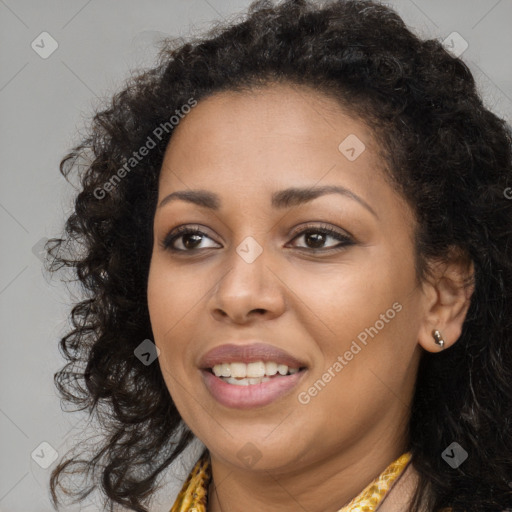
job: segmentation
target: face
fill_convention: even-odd
[[[154,243],[148,283],[148,303],[155,342],[160,351],[159,362],[167,387],[185,423],[215,456],[232,465],[246,469],[245,453],[259,458],[258,468],[284,470],[324,460],[338,453],[352,455],[380,443],[398,445],[403,437],[419,359],[418,334],[425,300],[415,276],[412,214],[400,196],[386,182],[377,143],[366,124],[350,116],[333,100],[301,86],[273,85],[248,93],[221,92],[204,99],[178,124],[167,149],[160,176],[158,205],[154,216]],[[201,367],[222,364],[217,370],[239,376],[238,370],[265,371],[267,376],[245,385],[232,384]],[[289,376],[269,375],[286,360],[292,371]],[[205,358],[208,352],[227,344],[215,358]],[[190,192],[199,190],[213,196],[201,199]],[[281,358],[276,349],[295,359]],[[268,344],[262,347],[246,347],[255,343]]]

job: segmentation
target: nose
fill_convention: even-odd
[[[209,306],[211,313],[216,320],[242,324],[258,319],[273,319],[283,314],[286,305],[283,281],[279,279],[278,275],[268,256],[269,251],[264,250],[254,261],[248,262],[233,249],[232,253],[226,261],[226,267],[221,268],[222,274],[211,296]]]

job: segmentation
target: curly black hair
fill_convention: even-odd
[[[72,328],[59,342],[67,363],[54,377],[63,400],[97,415],[104,441],[93,456],[80,461],[72,457],[60,462],[50,476],[53,504],[59,506],[57,489],[65,473],[85,471],[102,476],[76,493],[79,502],[98,486],[111,510],[116,502],[131,510],[145,512],[159,476],[195,439],[172,401],[158,365],[143,365],[133,352],[143,340],[153,339],[148,310],[146,289],[153,241],[152,223],[157,199],[159,174],[165,150],[174,130],[173,116],[182,117],[193,103],[222,90],[247,90],[280,82],[311,87],[336,99],[348,112],[368,123],[379,142],[391,181],[410,205],[417,219],[416,256],[418,278],[426,278],[429,260],[442,260],[458,254],[474,263],[474,291],[461,336],[453,346],[438,354],[422,353],[409,424],[409,450],[420,478],[411,510],[437,511],[449,505],[455,511],[499,511],[512,504],[512,343],[512,201],[506,192],[512,184],[512,133],[507,123],[484,106],[470,71],[463,61],[448,53],[439,40],[422,40],[408,29],[398,14],[389,7],[367,0],[342,0],[316,3],[311,0],[254,1],[243,19],[216,24],[205,36],[165,40],[154,68],[133,74],[102,111],[96,110],[85,138],[62,159],[59,170],[69,181],[72,171],[78,176],[80,188],[62,234],[48,242],[52,273],[69,267],[85,296],[71,309]],[[465,463],[453,470],[440,455],[455,440],[469,453]],[[145,157],[135,160],[134,154],[151,139],[152,146]]]

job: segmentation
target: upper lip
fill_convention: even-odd
[[[268,362],[272,361],[293,368],[300,368],[306,366],[304,362],[294,357],[284,350],[276,347],[272,345],[260,342],[256,342],[249,344],[229,343],[218,346],[210,350],[201,357],[199,364],[199,369],[209,369],[218,364],[226,363],[239,362],[249,363],[259,361]]]

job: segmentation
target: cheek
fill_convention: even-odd
[[[156,256],[152,261],[148,278],[147,296],[150,318],[155,344],[159,348],[158,364],[170,395],[181,415],[186,407],[186,398],[183,394],[183,388],[186,384],[187,375],[184,369],[183,362],[185,357],[186,345],[179,342],[183,339],[183,330],[189,328],[183,320],[186,316],[187,305],[186,288],[181,287],[179,282],[176,282],[176,274],[172,274],[167,270],[165,265]]]
[[[160,351],[158,360],[169,390],[176,402],[182,401],[183,388],[190,388],[190,379],[194,377],[190,370],[196,366],[197,348],[195,336],[203,323],[198,320],[198,316],[204,317],[206,294],[213,284],[211,280],[212,273],[202,272],[189,269],[185,271],[175,265],[171,265],[166,255],[155,253],[152,260],[148,276],[147,297],[150,320],[155,344]]]
[[[163,257],[157,255],[153,258],[150,268],[148,279],[147,296],[149,313],[154,335],[161,343],[170,334],[169,330],[179,323],[180,319],[186,316],[200,299],[202,291],[196,282],[190,281],[193,277],[172,268],[165,261]]]
[[[391,257],[369,258],[367,262],[355,261],[345,265],[327,268],[323,274],[302,272],[293,290],[302,302],[296,300],[297,315],[304,327],[320,348],[315,373],[317,379],[330,368],[336,376],[343,374],[343,378],[336,379],[329,375],[325,377],[338,383],[328,387],[335,388],[339,385],[352,390],[351,396],[361,396],[375,384],[377,374],[398,383],[406,372],[417,343],[419,308],[418,292],[414,291],[415,277],[413,266],[395,256],[395,262]],[[347,401],[347,394],[324,394],[334,401]],[[338,360],[338,355],[343,358],[342,369],[332,368]]]
[[[158,359],[164,378],[170,391],[176,387],[173,381],[175,377],[181,380],[183,353],[185,347],[181,345],[179,340],[183,338],[181,333],[187,324],[183,320],[190,309],[189,301],[187,295],[187,287],[183,287],[176,278],[176,274],[170,272],[159,258],[155,257],[151,264],[148,279],[147,296],[150,319],[155,344],[160,351]]]
[[[406,272],[399,278],[394,268],[384,265],[378,265],[375,260],[368,259],[368,265],[363,262],[352,262],[334,265],[327,265],[319,271],[309,272],[303,268],[296,269],[285,278],[286,282],[293,283],[290,287],[298,299],[294,304],[301,307],[305,312],[309,311],[309,315],[297,315],[303,318],[313,317],[329,331],[345,338],[352,335],[373,324],[379,319],[379,315],[386,312],[404,293],[410,285]]]

